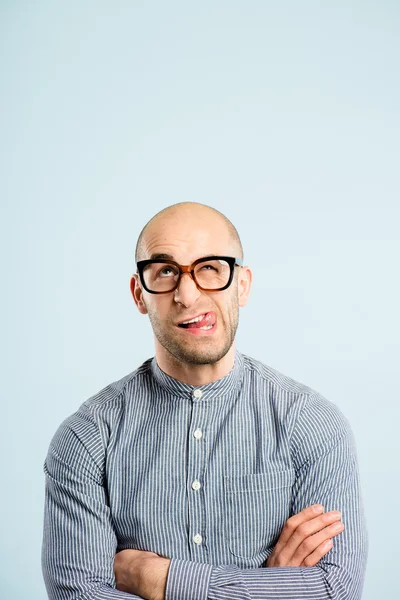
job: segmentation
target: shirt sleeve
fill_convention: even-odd
[[[292,438],[292,459],[296,477],[292,492],[292,514],[296,514],[306,507],[320,502],[326,511],[341,510],[345,530],[333,539],[333,548],[313,567],[281,567],[250,569],[241,569],[234,565],[212,567],[208,565],[173,559],[170,565],[165,600],[185,600],[189,598],[200,600],[314,600],[361,600],[368,548],[368,539],[360,488],[357,458],[353,435],[348,422],[337,407],[320,396],[316,394],[308,397],[294,428]]]
[[[104,451],[98,426],[89,414],[80,411],[61,424],[51,442],[44,466],[46,481],[42,554],[42,569],[49,600],[142,600],[137,596],[115,589],[115,582],[113,566],[117,545],[117,539],[112,525],[104,480]]]

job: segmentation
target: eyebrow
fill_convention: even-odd
[[[150,256],[150,260],[163,259],[174,260],[174,257],[171,255],[164,253],[155,253]]]
[[[175,256],[165,253],[154,253],[150,256],[150,260],[164,259],[171,260],[175,262],[177,262],[174,257]],[[201,257],[202,258],[207,258],[211,256],[216,256],[216,254],[215,253],[211,253]]]

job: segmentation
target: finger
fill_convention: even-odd
[[[315,507],[308,507],[293,517],[289,518],[286,522],[278,542],[288,543],[286,542],[294,536],[295,540],[297,543],[296,547],[308,536],[322,529],[332,522],[341,518],[341,514],[340,511],[330,511],[326,513],[315,516],[316,512],[318,512],[318,508],[311,511],[307,509]]]
[[[300,564],[318,548],[339,534],[344,530],[344,526],[342,522],[337,522],[330,525],[319,532],[306,538],[298,547],[294,553],[292,560],[296,562],[296,564]]]
[[[311,520],[303,523],[296,528],[291,537],[292,541],[296,541],[298,546],[303,540],[316,533],[323,530],[330,525],[335,522],[340,521],[342,515],[340,511],[330,511]]]
[[[307,567],[316,566],[321,559],[332,549],[333,545],[333,540],[329,539],[320,544],[311,554],[304,559],[300,566],[305,566]]]
[[[319,504],[307,507],[295,515],[289,518],[286,522],[283,528],[280,536],[279,541],[285,543],[291,536],[296,529],[303,523],[313,519],[318,515],[323,514],[324,507]]]
[[[281,554],[284,560],[291,563],[298,548],[307,540],[307,548],[311,545],[307,554],[301,553],[300,563],[318,544],[313,545],[312,536],[319,531],[324,531],[325,528],[330,526],[332,522],[339,521],[342,514],[338,511],[331,511],[307,521],[303,521],[291,534],[286,540],[281,536],[278,541],[275,548],[277,553]],[[332,536],[325,533],[319,543]],[[287,522],[289,527],[290,518]],[[299,556],[298,554],[297,561]]]

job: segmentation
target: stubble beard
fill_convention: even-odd
[[[186,344],[178,338],[179,333],[176,338],[169,336],[165,328],[160,321],[156,312],[148,308],[148,315],[154,333],[159,343],[179,362],[191,365],[199,365],[214,364],[220,361],[229,351],[234,341],[238,325],[239,317],[239,313],[238,306],[231,306],[228,314],[229,318],[226,327],[219,319],[218,326],[219,332],[223,327],[225,332],[222,347],[213,347],[213,336],[198,336],[187,334],[189,338]],[[171,323],[170,327],[177,327]]]

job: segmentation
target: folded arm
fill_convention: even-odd
[[[169,569],[165,600],[183,600],[187,598],[198,600],[316,600],[361,600],[367,555],[368,540],[360,490],[356,451],[352,433],[347,421],[334,405],[323,401],[317,396],[310,396],[294,429],[292,439],[292,460],[297,474],[292,497],[292,514],[297,514],[306,507],[318,503],[322,504],[326,511],[337,510],[341,512],[344,531],[333,540],[333,547],[316,566],[308,567],[295,566],[252,569],[241,569],[234,565],[214,567],[189,561],[172,559]]]
[[[45,463],[46,485],[42,555],[42,568],[49,600],[132,600],[140,597],[116,589],[113,566],[117,545],[117,540],[112,524],[102,475],[104,455],[101,448],[101,440],[97,426],[88,414],[68,418],[59,428],[52,440]],[[92,452],[88,451],[86,442],[88,438],[97,442],[90,445]]]

